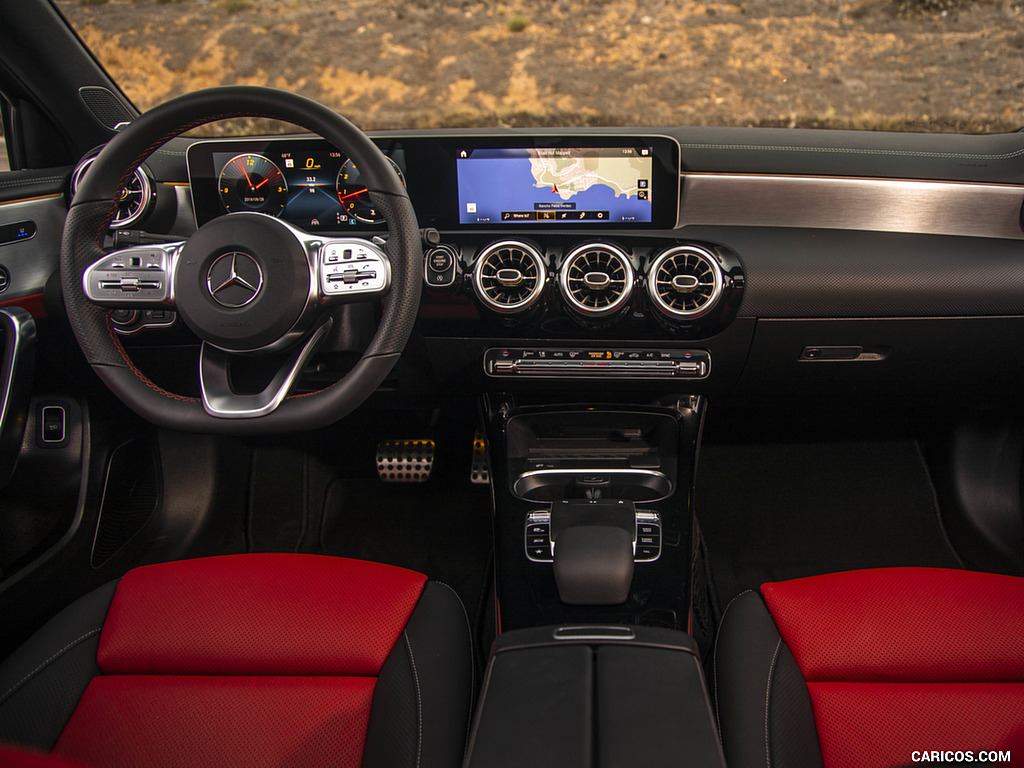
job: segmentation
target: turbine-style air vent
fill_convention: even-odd
[[[475,264],[473,274],[473,284],[478,297],[491,309],[504,314],[515,314],[526,310],[538,301],[542,293],[546,277],[546,271],[541,254],[533,247],[520,241],[502,241],[488,246],[481,253]]]
[[[678,246],[665,251],[656,258],[648,270],[647,289],[652,302],[664,314],[674,318],[696,319],[702,316],[712,309],[720,297],[723,284],[721,269],[713,255],[705,249],[693,246]]]
[[[152,187],[147,175],[139,167],[134,173],[117,204],[117,211],[110,225],[113,229],[126,227],[140,220],[148,210],[151,201]],[[71,180],[71,189],[72,197],[76,193],[80,182],[84,175],[95,159],[94,155],[85,159],[76,167]]]
[[[617,247],[607,244],[591,244],[578,247],[568,254],[562,266],[559,276],[559,286],[562,296],[572,309],[586,316],[599,317],[614,313],[622,308],[628,301],[633,287],[634,275],[632,267],[626,254]]]

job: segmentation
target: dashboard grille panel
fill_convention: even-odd
[[[698,318],[712,309],[720,297],[723,283],[721,269],[711,253],[695,246],[679,246],[666,251],[656,258],[650,269],[648,279],[648,294],[657,308],[666,315],[681,318]]]
[[[585,315],[600,316],[615,312],[625,305],[632,291],[634,277],[632,267],[626,254],[616,247],[604,244],[580,246],[567,256],[559,276],[559,286],[564,299],[575,310]]]
[[[479,298],[490,308],[502,313],[510,314],[523,311],[534,305],[541,296],[546,278],[546,271],[542,257],[537,250],[525,243],[514,241],[505,241],[489,245],[481,254],[474,268],[473,277],[474,287]]]

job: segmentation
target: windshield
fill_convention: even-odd
[[[59,7],[127,95],[143,110],[183,92],[216,85],[263,84],[300,92],[329,105],[366,130],[456,126],[766,126],[974,132],[1012,131],[1024,125],[1023,8],[1016,0],[746,0],[706,3],[683,0],[525,0],[509,4],[452,0],[56,0]]]

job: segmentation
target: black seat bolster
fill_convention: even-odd
[[[47,751],[53,748],[93,677],[98,676],[97,652],[101,630],[117,585],[116,580],[97,589],[71,604],[41,628],[0,666],[0,740]]]
[[[752,590],[735,597],[724,613],[715,644],[712,687],[726,761],[730,768],[823,768],[812,705],[806,684],[793,656],[784,643],[760,595]]]
[[[461,765],[466,746],[469,718],[475,692],[475,679],[471,635],[465,610],[458,596],[447,585],[428,581],[404,632],[383,666],[375,689],[363,761],[363,768],[373,768],[422,765],[457,768]]]

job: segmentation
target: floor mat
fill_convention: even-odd
[[[488,486],[472,485],[467,481],[432,478],[423,484],[385,483],[375,479],[337,479],[328,488],[320,537],[322,552],[386,563],[419,571],[432,579],[446,583],[460,595],[476,629],[481,620],[490,582],[492,541],[490,492]]]
[[[963,567],[951,550],[940,525],[930,478],[916,441],[907,440],[822,443],[738,444],[705,445],[702,449],[697,481],[696,511],[709,552],[711,569],[721,608],[736,594],[765,582],[859,568],[897,566]]]

